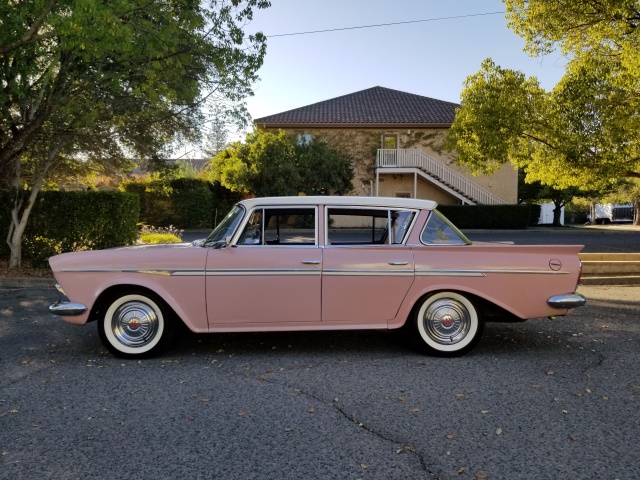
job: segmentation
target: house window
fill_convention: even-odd
[[[383,134],[382,141],[382,148],[385,149],[397,149],[398,147],[398,135],[396,134]]]
[[[411,194],[408,192],[396,192],[395,195],[396,198],[411,198]]]
[[[312,135],[310,134],[298,134],[297,141],[298,145],[306,145],[310,143],[312,139]]]

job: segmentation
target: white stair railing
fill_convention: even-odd
[[[427,154],[418,149],[378,149],[376,167],[381,168],[398,167],[417,168],[423,171],[449,187],[460,192],[465,196],[478,203],[485,204],[507,204],[503,200]]]

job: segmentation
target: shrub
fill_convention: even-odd
[[[29,236],[23,238],[23,253],[30,261],[32,267],[37,268],[46,268],[48,258],[57,254],[62,253],[62,246],[60,241],[40,236]]]
[[[172,224],[167,227],[156,227],[144,224],[140,224],[140,231],[139,233],[140,237],[148,235],[153,235],[157,234],[162,235],[171,235],[176,237],[181,241],[184,230],[179,229],[175,228]]]
[[[141,211],[140,217],[141,221],[153,225],[175,225],[180,228],[212,228],[230,209],[240,198],[238,194],[234,193],[223,187],[219,183],[213,184],[205,180],[189,178],[179,178],[167,180],[137,181],[124,182],[121,188],[125,191],[135,193],[140,197]]]
[[[156,244],[177,243],[181,242],[181,238],[175,235],[171,234],[152,233],[148,234],[141,235],[139,241],[143,244]]]
[[[114,191],[44,191],[39,194],[28,221],[23,242],[25,254],[32,262],[41,263],[49,256],[56,253],[93,249],[101,249],[134,244],[137,237],[137,224],[139,212],[139,200],[137,195]],[[10,219],[11,193],[3,190],[0,194],[0,234],[4,240],[7,236]],[[5,243],[5,247],[2,254],[9,254]],[[29,195],[26,190],[20,194]]]

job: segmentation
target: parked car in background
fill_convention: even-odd
[[[180,321],[194,332],[293,331],[302,330],[393,329],[406,328],[427,353],[456,357],[468,351],[481,339],[486,321],[520,321],[530,318],[566,315],[570,309],[585,304],[585,299],[575,293],[582,269],[578,255],[583,246],[525,246],[501,243],[472,243],[436,209],[436,203],[426,200],[372,197],[326,197],[256,198],[240,202],[205,240],[190,244],[150,245],[60,254],[49,259],[62,300],[49,308],[69,323],[81,325],[95,320],[103,344],[115,355],[132,358],[154,356],[168,346]]]

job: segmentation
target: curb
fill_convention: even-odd
[[[617,285],[640,285],[640,276],[610,276],[588,277],[583,276],[580,281],[580,285],[608,285],[612,286]]]
[[[28,277],[0,277],[0,288],[52,288],[56,283],[53,277],[36,278]]]

